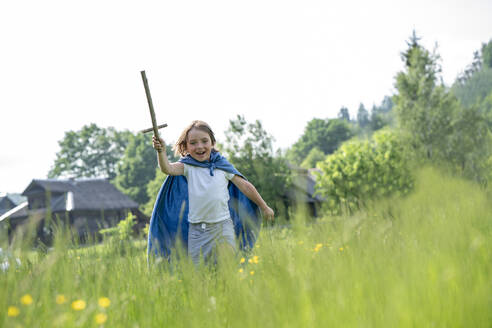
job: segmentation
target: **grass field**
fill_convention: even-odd
[[[415,192],[405,198],[382,201],[367,210],[348,217],[325,217],[314,222],[304,222],[301,215],[287,228],[264,228],[254,251],[250,254],[239,254],[231,262],[214,267],[195,268],[186,258],[174,261],[172,267],[161,263],[148,268],[144,241],[117,247],[109,243],[93,247],[70,249],[62,237],[48,253],[17,253],[23,264],[0,273],[0,327],[213,327],[492,327],[492,204],[486,192],[468,182],[443,176],[432,170],[424,170],[420,174]]]

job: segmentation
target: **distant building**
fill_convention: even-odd
[[[10,240],[18,227],[28,223],[35,223],[37,227],[37,238],[44,242],[49,242],[52,236],[52,232],[49,225],[45,224],[48,219],[57,222],[67,222],[83,241],[88,235],[97,237],[97,232],[101,229],[116,225],[119,221],[125,219],[129,212],[133,213],[136,217],[137,224],[136,228],[142,228],[149,219],[139,211],[137,203],[119,191],[107,179],[78,179],[58,180],[54,179],[42,180],[34,179],[22,194],[28,200],[9,210],[0,216],[0,228],[7,229]]]

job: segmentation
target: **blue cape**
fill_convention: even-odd
[[[181,245],[187,250],[188,234],[188,186],[186,177],[181,176],[168,176],[164,182],[157,196],[150,222],[148,240],[147,256],[152,255],[168,258],[179,237]],[[253,247],[261,225],[261,219],[257,205],[241,192],[233,183],[229,182],[228,189],[230,197],[229,202],[229,211],[234,225],[235,233],[241,249],[249,249]],[[194,159],[189,155],[180,159],[182,163],[210,169],[210,175],[214,176],[214,170],[218,169],[244,177],[218,151],[212,151],[210,161],[200,162]]]

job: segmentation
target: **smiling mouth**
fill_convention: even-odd
[[[205,155],[206,152],[205,151],[203,152],[196,152],[196,154],[200,156]]]

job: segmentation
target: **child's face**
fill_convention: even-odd
[[[209,133],[193,128],[188,133],[186,145],[186,151],[196,160],[201,161],[205,161],[210,159],[210,155],[213,145],[210,138]]]

